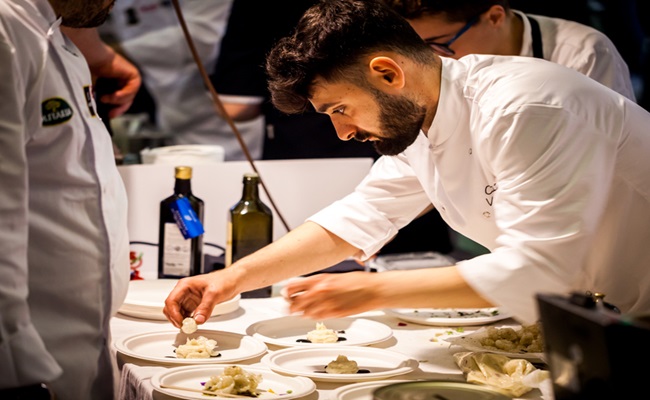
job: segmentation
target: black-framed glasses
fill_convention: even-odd
[[[478,14],[467,22],[450,40],[445,43],[438,43],[428,39],[423,40],[437,53],[443,56],[451,56],[455,55],[455,51],[449,47],[452,44],[478,21],[481,15],[482,14]]]

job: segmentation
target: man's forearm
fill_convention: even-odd
[[[414,307],[441,308],[477,308],[494,307],[491,303],[482,297],[471,287],[467,283],[454,266],[448,267],[426,268],[421,269],[404,271],[389,271],[378,273],[372,281],[373,290],[378,293],[377,301],[381,303],[379,308]]]
[[[232,267],[242,268],[241,274],[247,278],[239,284],[239,291],[245,291],[266,286],[293,277],[321,270],[338,263],[356,254],[359,250],[342,239],[313,222],[306,222],[273,243],[232,265]]]

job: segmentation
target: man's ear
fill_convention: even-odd
[[[489,21],[490,25],[496,27],[500,27],[505,23],[506,19],[507,13],[504,8],[500,5],[493,5],[489,10],[485,12],[487,21]]]
[[[394,89],[402,89],[405,85],[405,77],[403,69],[398,65],[396,61],[392,58],[384,56],[379,56],[373,58],[369,63],[370,77],[370,81],[379,87],[383,87],[380,85],[386,85]]]

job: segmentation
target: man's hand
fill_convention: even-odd
[[[61,29],[75,44],[81,51],[86,59],[94,79],[103,78],[116,81],[118,88],[115,92],[103,95],[99,101],[113,105],[108,117],[113,118],[123,114],[129,109],[141,85],[141,76],[137,67],[102,41],[96,29],[77,29],[62,27]]]
[[[382,277],[377,274],[366,272],[349,272],[340,274],[319,274],[288,283],[284,292],[284,297],[290,304],[290,312],[295,313],[300,312],[306,317],[318,320],[343,317],[375,309],[381,306],[378,300],[377,286],[372,281]]]
[[[94,78],[103,78],[112,79],[118,82],[118,89],[112,93],[105,94],[98,100],[102,102],[113,106],[109,114],[109,118],[114,118],[123,114],[129,109],[141,85],[141,77],[137,68],[127,60],[119,54],[113,52],[113,56],[111,62],[95,65],[89,65]]]
[[[201,325],[206,322],[212,314],[212,311],[216,305],[232,298],[237,294],[234,290],[234,285],[229,278],[230,274],[228,270],[222,270],[214,272],[181,279],[170,293],[165,301],[163,312],[169,321],[177,328],[181,328],[183,319],[187,317],[193,317],[197,324]]]

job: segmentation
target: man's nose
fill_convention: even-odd
[[[356,127],[352,125],[339,122],[332,121],[338,136],[340,140],[347,141],[353,139],[357,131]]]

